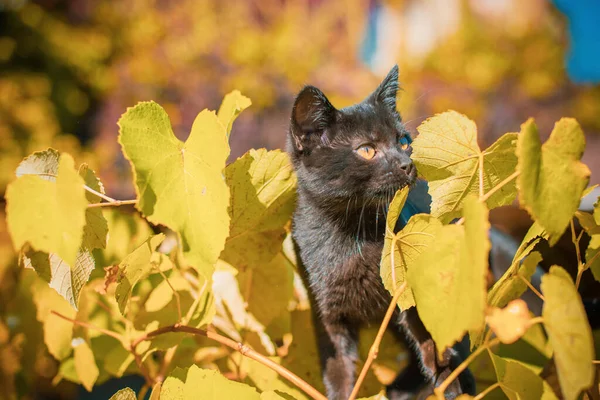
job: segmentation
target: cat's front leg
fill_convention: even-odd
[[[358,336],[356,328],[347,323],[338,321],[334,322],[329,322],[323,321],[324,328],[319,337],[319,343],[323,375],[323,379],[329,400],[345,400],[349,397],[355,382],[356,363],[358,359]]]
[[[425,391],[433,391],[433,388],[440,385],[462,361],[461,355],[454,348],[449,348],[444,351],[441,358],[438,358],[436,346],[431,336],[422,323],[415,308],[412,308],[401,313],[400,324],[408,340],[412,344],[412,348],[419,363],[421,372],[429,382],[429,389],[425,388]],[[466,370],[461,373],[459,379],[455,379],[448,387],[445,392],[446,399],[453,399],[463,393],[474,394],[474,381],[470,371]]]

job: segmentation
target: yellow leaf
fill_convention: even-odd
[[[478,195],[487,193],[513,173],[517,163],[515,154],[516,134],[508,132],[483,152],[479,147],[477,141],[477,129],[474,122],[463,115],[454,111],[448,111],[428,119],[418,127],[419,135],[412,144],[414,150],[412,156],[418,171],[429,183],[429,193],[432,197],[431,214],[446,223],[459,216],[464,200],[469,193]],[[486,200],[487,207],[491,209],[499,206],[511,204],[516,195],[515,184],[513,181],[506,184]],[[483,184],[481,188],[480,178]]]
[[[99,375],[99,370],[95,361],[93,352],[85,340],[80,339],[81,343],[75,347],[74,352],[75,368],[78,376],[81,382],[86,389],[86,390],[91,391]]]
[[[50,253],[55,253],[69,265],[74,265],[82,240],[87,204],[83,187],[83,180],[74,169],[74,160],[67,154],[63,154],[60,158],[56,181],[52,182],[39,176],[31,175],[23,175],[9,185],[6,192],[8,229],[11,235],[15,248],[18,252],[27,242],[33,249]]]
[[[546,143],[541,144],[539,134],[536,126],[532,119],[523,124],[518,139],[517,152],[519,159],[517,169],[519,173],[517,180],[520,203],[529,213],[550,235],[549,241],[552,246],[562,235],[579,206],[582,194],[589,182],[590,170],[586,165],[580,162],[581,157],[585,148],[585,136],[579,125],[573,118],[563,118],[557,122]]]

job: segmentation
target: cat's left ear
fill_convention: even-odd
[[[376,90],[371,94],[371,100],[378,104],[383,105],[389,108],[395,112],[396,110],[396,98],[399,87],[398,78],[398,65],[395,65],[390,71]]]

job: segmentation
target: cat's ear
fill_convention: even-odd
[[[306,86],[300,92],[296,98],[292,111],[291,122],[291,134],[297,149],[302,150],[307,138],[311,135],[317,134],[321,136],[327,128],[335,122],[337,111],[322,92],[317,88],[313,86]]]
[[[390,71],[379,86],[373,93],[371,96],[371,100],[378,104],[383,105],[390,108],[392,111],[396,111],[396,98],[399,87],[398,78],[398,65],[395,65]]]

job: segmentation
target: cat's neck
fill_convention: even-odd
[[[385,234],[387,207],[387,203],[383,199],[379,202],[365,201],[354,197],[347,199],[340,199],[333,201],[316,198],[306,191],[299,188],[298,193],[298,206],[300,213],[305,216],[310,216],[316,226],[320,226],[325,229],[329,228],[357,242],[383,242]]]

